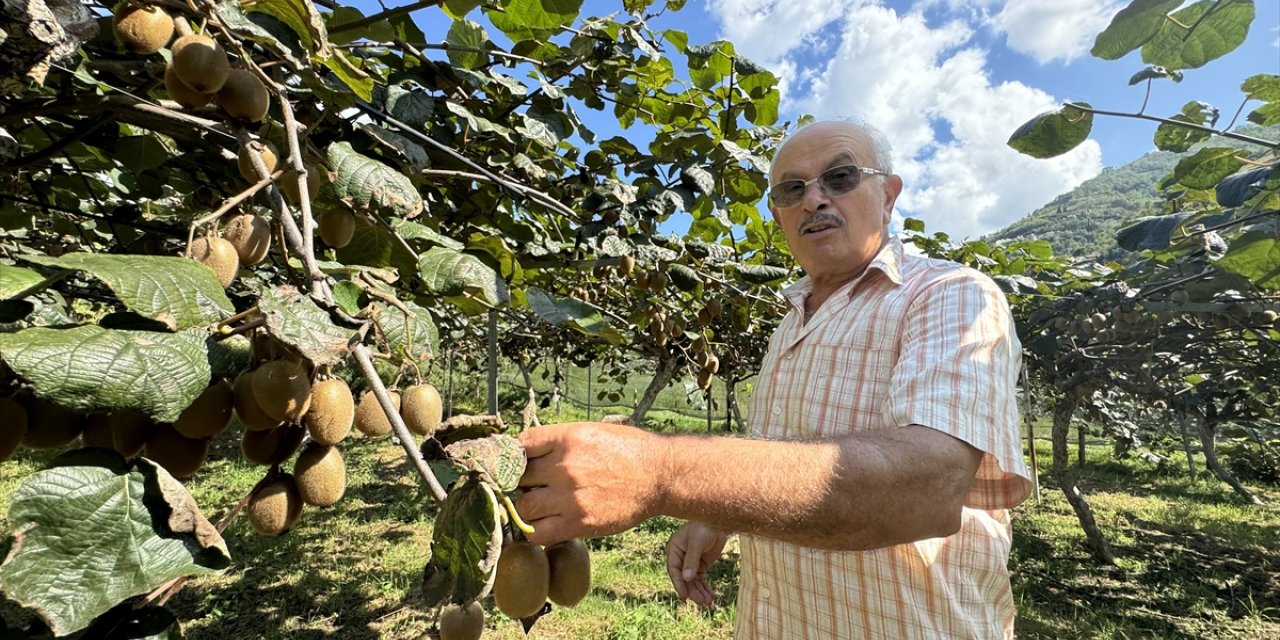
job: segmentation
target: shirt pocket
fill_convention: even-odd
[[[887,400],[896,355],[894,349],[836,343],[815,343],[803,346],[801,357],[810,364],[794,383],[802,396],[800,404],[800,436],[807,438],[836,437],[854,431],[884,427],[884,408]]]

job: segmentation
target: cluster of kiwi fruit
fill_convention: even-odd
[[[633,281],[636,289],[641,292],[652,292],[657,293],[663,291],[667,286],[670,280],[668,274],[664,271],[660,269],[641,271],[637,273]]]
[[[287,357],[268,361],[239,375],[231,388],[235,413],[245,427],[240,450],[247,461],[273,468],[255,490],[246,506],[247,518],[256,532],[271,535],[281,534],[293,527],[305,506],[328,507],[340,500],[346,490],[346,467],[338,445],[350,434],[355,415],[355,403],[349,386],[340,378],[327,378],[313,383],[307,366],[299,359]],[[301,448],[290,474],[278,469]]]
[[[256,265],[265,259],[271,248],[271,224],[263,217],[253,213],[237,211],[228,217],[220,236],[212,235],[194,239],[187,249],[186,255],[210,267],[223,288],[229,287],[237,277],[240,267]]]
[[[719,369],[720,363],[718,358],[712,351],[709,343],[704,336],[700,335],[691,342],[690,349],[693,355],[693,362],[698,366],[697,381],[698,387],[705,391],[710,387],[712,379]]]
[[[113,28],[119,42],[134,53],[149,55],[169,46],[171,55],[165,71],[164,86],[170,97],[187,109],[198,109],[214,101],[233,119],[258,123],[266,116],[270,103],[269,94],[263,82],[249,70],[232,68],[229,58],[217,41],[207,35],[191,33],[184,19],[176,20],[161,7],[130,0],[120,5],[113,16]],[[178,38],[170,45],[175,32],[181,32]]]
[[[574,607],[589,593],[591,582],[590,552],[582,539],[573,539],[543,548],[526,540],[510,542],[504,546],[498,560],[492,593],[496,607],[509,618],[520,619],[536,615],[542,610],[547,600],[561,606]],[[484,610],[477,601],[462,605],[448,605],[442,610],[439,625],[439,640],[476,640],[480,638],[484,623]]]
[[[437,390],[432,384],[420,383],[408,387],[402,391],[388,389],[389,397],[409,431],[415,435],[425,438],[432,437],[442,424],[443,410],[442,398]],[[369,390],[362,394],[355,412],[355,428],[365,435],[375,437],[388,435],[393,431],[390,422],[373,391]]]

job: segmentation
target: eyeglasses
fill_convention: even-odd
[[[775,207],[789,207],[799,204],[803,199],[810,184],[817,182],[824,193],[829,196],[838,196],[854,190],[860,185],[861,174],[878,175],[889,175],[885,171],[853,165],[842,165],[825,170],[815,178],[808,180],[795,179],[781,181],[770,188],[768,198]]]

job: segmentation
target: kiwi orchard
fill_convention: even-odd
[[[14,539],[0,577],[6,597],[34,614],[30,634],[103,638],[176,637],[180,623],[164,606],[193,576],[222,572],[236,557],[220,533],[241,514],[262,535],[283,535],[346,494],[346,438],[395,438],[436,510],[418,605],[439,614],[431,632],[448,639],[479,637],[489,610],[534,625],[548,602],[573,607],[590,588],[590,557],[580,540],[544,549],[522,539],[527,528],[509,501],[526,461],[501,412],[537,422],[532,377],[549,362],[593,369],[606,401],[642,361],[651,373],[629,417],[639,424],[661,390],[682,379],[706,395],[722,379],[730,411],[738,383],[752,376],[783,306],[777,289],[794,274],[781,233],[760,215],[769,156],[779,139],[777,78],[723,42],[693,43],[679,30],[655,31],[645,22],[685,3],[625,0],[601,17],[582,15],[582,0],[426,0],[368,15],[332,0],[170,1],[113,5],[32,3],[0,26],[0,178],[0,458],[25,448],[67,450],[13,491],[9,514]],[[1175,151],[1200,146],[1162,186],[1167,213],[1122,231],[1120,245],[1146,253],[1133,265],[1079,265],[1056,258],[1045,241],[955,244],[909,220],[905,230],[919,250],[976,266],[995,276],[1008,293],[1027,349],[1027,384],[1054,414],[1054,476],[1073,506],[1099,561],[1115,558],[1067,464],[1066,431],[1073,415],[1152,425],[1126,435],[1131,446],[1151,448],[1152,438],[1199,439],[1212,472],[1251,497],[1217,458],[1215,444],[1239,431],[1259,444],[1259,465],[1278,465],[1273,430],[1277,345],[1277,143],[1218,127],[1216,111],[1195,100],[1172,118],[1104,111],[1076,102],[1034,119],[1013,134],[1011,147],[1041,158],[1064,152],[1087,137],[1094,114],[1158,121],[1155,144]],[[1238,46],[1254,16],[1252,2],[1204,0],[1187,7],[1138,0],[1100,34],[1093,54],[1112,60],[1140,48],[1147,68],[1134,79],[1153,88]],[[198,505],[180,481],[198,475],[211,445],[236,440],[244,460],[262,467],[261,479],[237,505]],[[443,418],[441,385],[458,362],[486,378],[487,412]],[[1240,113],[1261,126],[1280,123],[1280,77],[1261,74],[1243,80]],[[608,111],[621,129],[642,128],[653,141],[643,150],[622,136],[598,137],[579,117],[584,110]],[[517,365],[529,394],[517,408],[498,406],[497,367],[502,358]],[[679,212],[694,221],[684,237],[660,235],[658,225]],[[429,43],[417,24],[448,24],[446,40]],[[92,541],[90,554],[68,554],[67,540]]]

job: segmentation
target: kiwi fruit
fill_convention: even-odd
[[[261,262],[267,255],[271,246],[271,233],[270,224],[260,216],[249,213],[238,213],[230,218],[224,227],[222,234],[223,239],[227,240],[235,249],[241,265],[255,265]]]
[[[172,46],[172,64],[179,80],[188,87],[202,93],[211,94],[220,90],[230,74],[230,65],[225,52],[217,42],[207,36],[196,34],[181,36]]]
[[[546,602],[549,591],[549,564],[547,555],[541,546],[526,541],[519,541],[503,547],[497,565],[493,593],[496,605],[506,615],[514,619],[526,618],[539,612]]]
[[[21,444],[30,448],[41,449],[57,448],[71,443],[82,433],[84,426],[83,417],[47,400],[35,397],[28,397],[23,403],[28,417],[28,427]]]
[[[629,255],[624,255],[619,258],[619,262],[617,266],[617,270],[620,275],[624,277],[629,276],[632,272],[635,266],[635,258]]]
[[[367,436],[384,436],[390,434],[392,430],[390,422],[377,399],[373,391],[366,391],[361,398],[355,412],[355,428]],[[401,398],[399,392],[388,390],[392,405],[399,411],[401,404]]]
[[[239,268],[239,259],[235,248],[224,239],[216,237],[204,237],[193,240],[187,251],[187,256],[201,262],[212,269],[218,281],[225,290],[236,278]]]
[[[285,170],[277,183],[290,203],[296,206],[300,205],[301,199],[298,181],[298,173],[291,168]],[[318,165],[308,164],[306,180],[309,198],[314,199],[323,185],[324,175],[324,169]]]
[[[0,398],[0,461],[8,460],[20,445],[28,429],[28,414],[26,409],[17,401],[11,398]]]
[[[232,385],[224,379],[220,379],[206,388],[196,400],[181,413],[174,426],[177,431],[188,438],[207,438],[215,436],[227,428],[231,420],[234,402]]]
[[[147,6],[129,3],[122,6],[113,17],[113,27],[117,40],[132,52],[140,54],[151,54],[157,52],[170,42],[175,30],[174,19],[159,6]]]
[[[442,612],[439,623],[439,640],[480,640],[484,627],[484,610],[476,600],[461,606],[452,604],[445,607]]]
[[[718,372],[720,363],[718,357],[712,354],[708,353],[705,356],[705,360],[702,366],[702,369],[712,374],[716,374]]]
[[[312,444],[304,448],[295,461],[293,471],[301,498],[305,504],[318,507],[328,507],[340,500],[345,492],[346,484],[346,472],[343,458],[337,447],[316,445]]]
[[[164,78],[164,86],[170,98],[186,109],[197,109],[207,105],[212,96],[190,88],[179,79],[173,65],[169,63],[166,67]]]
[[[312,440],[321,445],[334,445],[339,443],[349,434],[353,424],[355,413],[355,403],[349,387],[342,379],[333,378],[318,382],[312,388],[311,405],[303,420]]]
[[[258,405],[266,415],[274,419],[291,422],[299,420],[309,408],[311,391],[311,385],[306,367],[295,361],[281,359],[265,363],[256,370],[251,382],[254,397]]]
[[[278,535],[286,532],[295,524],[301,513],[303,505],[295,479],[290,474],[282,474],[273,480],[259,487],[246,505],[245,512],[250,524],[258,533],[266,535]]]
[[[88,417],[85,422],[85,428],[81,435],[81,443],[83,447],[96,447],[114,449],[113,437],[111,427],[111,417],[107,414],[95,414]]]
[[[429,384],[419,384],[410,387],[403,392],[400,407],[400,413],[408,429],[413,433],[420,436],[431,436],[440,426],[443,416],[443,410],[441,396],[435,387]]]
[[[548,595],[551,601],[561,606],[570,607],[574,606],[582,600],[590,590],[591,582],[590,553],[583,540],[576,538],[549,546],[545,549],[549,567],[549,588]]]
[[[210,442],[208,438],[189,438],[181,434],[170,423],[155,425],[146,441],[143,455],[166,469],[174,478],[183,479],[191,477],[203,464],[206,458]]]
[[[260,141],[261,147],[255,150],[252,145],[242,145],[238,153],[238,167],[242,176],[251,183],[257,183],[260,179],[253,165],[252,156],[255,152],[259,154],[265,166],[268,175],[274,173],[279,163],[279,153],[274,144],[264,141]]]
[[[112,447],[126,458],[131,458],[139,454],[143,449],[152,431],[156,425],[154,421],[144,413],[136,411],[122,411],[111,414]]]
[[[318,225],[318,231],[321,238],[328,246],[339,249],[348,245],[354,236],[356,221],[353,213],[344,208],[337,207],[327,211],[320,219]]]
[[[233,405],[237,416],[244,425],[247,431],[266,431],[274,429],[282,425],[284,421],[274,419],[264,413],[254,396],[252,385],[254,371],[247,371],[240,374],[233,384]]]
[[[306,429],[298,425],[286,425],[269,431],[247,431],[243,434],[241,444],[242,455],[251,463],[267,466],[279,464],[289,459],[297,450],[306,435]]]
[[[267,88],[261,80],[250,71],[242,69],[231,69],[223,84],[217,91],[214,99],[232,118],[253,122],[260,121],[266,116],[270,102]]]

